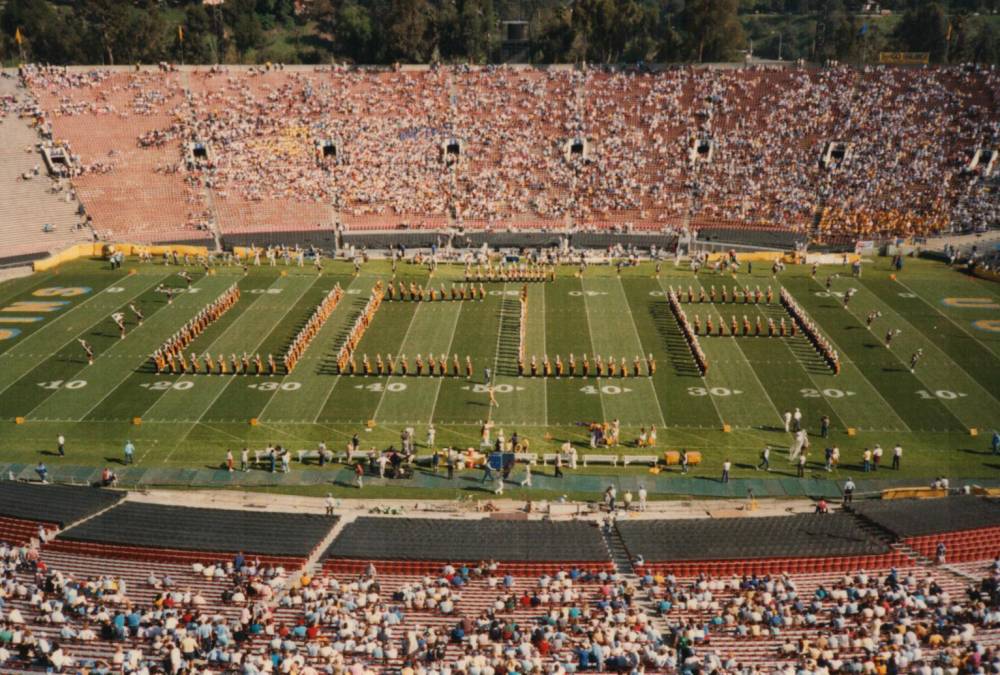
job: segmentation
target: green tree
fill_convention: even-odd
[[[432,14],[432,8],[428,0],[391,0],[388,6],[387,37],[387,57],[391,60],[419,63],[428,62],[434,48]]]
[[[947,44],[949,29],[948,19],[942,6],[935,2],[921,4],[904,14],[894,32],[894,36],[903,50],[910,51],[929,52],[932,60],[938,62],[943,61],[947,51]]]
[[[340,51],[352,58],[355,62],[364,63],[374,61],[373,39],[375,34],[371,15],[366,8],[352,1],[343,3],[337,12],[335,26],[336,44]]]
[[[680,14],[678,23],[685,38],[687,57],[699,62],[710,61],[729,61],[735,58],[739,49],[743,48],[745,41],[742,26],[737,16],[738,0],[689,0]]]

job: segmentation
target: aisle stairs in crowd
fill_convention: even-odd
[[[5,115],[0,114],[0,201],[4,206],[4,218],[0,225],[0,239],[4,244],[0,257],[9,258],[58,250],[75,243],[91,241],[93,236],[89,227],[78,227],[82,219],[76,214],[80,203],[73,197],[68,180],[54,181],[48,177],[43,158],[36,148],[41,139],[27,118],[19,118],[15,112]],[[0,76],[0,98],[11,97],[22,99],[26,96],[25,91],[17,87],[16,79]],[[35,175],[36,166],[40,172]]]

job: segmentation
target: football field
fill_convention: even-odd
[[[355,354],[407,356],[410,375],[369,376],[338,374],[335,357],[376,282],[391,277],[388,262],[370,262],[356,278],[349,263],[328,263],[321,275],[308,267],[216,267],[210,275],[192,266],[190,289],[176,267],[127,261],[124,270],[111,271],[104,261],[79,261],[0,285],[0,442],[6,462],[99,465],[119,458],[125,438],[134,441],[141,466],[217,467],[227,448],[262,448],[271,441],[294,450],[314,448],[320,440],[339,451],[358,432],[364,447],[397,444],[402,430],[411,426],[422,443],[429,423],[437,428],[437,446],[478,447],[482,424],[529,438],[533,451],[551,451],[567,440],[589,453],[587,423],[620,420],[624,444],[655,424],[659,451],[684,447],[702,451],[707,461],[695,471],[715,476],[724,457],[749,474],[764,443],[787,449],[782,413],[799,408],[808,431],[818,433],[820,416],[829,416],[845,472],[853,470],[866,446],[905,446],[905,476],[1000,477],[1000,460],[988,454],[990,434],[1000,423],[1000,287],[924,260],[907,260],[905,269],[892,280],[887,259],[877,259],[855,280],[846,266],[822,267],[814,279],[808,266],[792,266],[775,278],[765,262],[736,277],[665,264],[658,279],[649,263],[636,268],[591,267],[580,278],[575,267],[559,268],[555,282],[528,284],[524,331],[525,355],[626,359],[630,376],[521,377],[516,369],[521,327],[520,283],[489,283],[485,300],[382,303]],[[804,337],[700,337],[710,367],[704,377],[698,372],[664,296],[668,287],[699,290],[735,286],[786,288],[839,351],[843,371],[835,376]],[[154,349],[235,281],[242,299],[184,350],[215,355],[282,353],[322,298],[339,282],[346,294],[288,376],[156,374],[149,358]],[[779,304],[698,303],[683,304],[689,319],[774,318],[788,317]],[[397,280],[447,288],[462,280],[463,266],[400,265]],[[413,376],[416,355],[461,359],[463,376]],[[632,374],[633,361],[651,354],[657,365],[654,376]],[[810,467],[821,472],[823,440],[814,436]],[[110,315],[120,310],[126,314],[127,336],[121,340]],[[490,406],[483,373],[493,370],[497,407]],[[58,434],[67,436],[68,457],[53,456]],[[93,346],[94,364],[88,365],[79,338]],[[890,327],[901,331],[887,350],[882,340]],[[864,319],[871,310],[882,313],[869,332]],[[848,288],[858,289],[846,309],[841,297]],[[924,355],[911,373],[910,356],[920,348]],[[473,378],[463,375],[466,356],[473,362]],[[139,308],[145,319],[139,326],[128,305]],[[161,286],[179,289],[170,304]],[[825,277],[835,274],[831,294],[825,290]]]

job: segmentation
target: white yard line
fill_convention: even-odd
[[[936,312],[967,334],[970,338],[992,354],[996,353],[972,333],[965,327],[950,316],[946,314],[920,294],[916,292],[911,288],[902,282],[897,280],[896,282],[919,299]]]
[[[543,281],[540,285],[541,291],[541,304],[542,308],[541,313],[540,327],[542,338],[542,348],[543,354],[547,355],[546,314],[546,304],[545,299],[547,282]],[[543,378],[543,418],[546,426],[548,426],[548,399],[547,384],[549,377]],[[529,318],[531,315],[531,308],[529,305]]]
[[[187,437],[201,422],[205,415],[233,382],[233,375],[230,378],[206,406],[198,417],[188,428],[175,444],[173,449],[164,458],[163,463],[166,463],[178,447],[185,441]],[[293,301],[288,304],[288,308],[274,325],[281,325],[289,313],[293,310],[300,299],[315,285],[316,281],[306,286]],[[221,335],[212,343],[213,345],[220,340],[239,323],[239,319],[246,315],[245,313],[232,322]],[[258,342],[256,347],[251,351],[256,352],[273,331],[269,331]],[[278,282],[281,278],[280,276],[271,286]],[[258,297],[264,297],[263,293]]]
[[[133,369],[129,369],[124,377],[116,384],[112,387],[92,406],[81,416],[81,420],[86,418],[102,403],[113,393],[117,391],[131,376],[136,371]],[[146,359],[151,358],[147,355],[143,355],[141,358],[145,361]],[[141,327],[138,327],[132,331],[140,330]],[[160,316],[160,314],[158,313],[152,316]],[[144,326],[149,326],[147,322]],[[205,279],[209,277],[204,277],[201,279]],[[102,354],[99,358],[105,356]],[[164,308],[164,310],[168,310],[168,308]]]
[[[862,282],[860,286],[864,286],[864,290],[882,310],[883,316],[887,316],[890,312],[897,317],[899,321],[906,325],[913,335],[919,336],[919,341],[927,347],[928,351],[933,350],[939,357],[943,357],[942,363],[949,363],[954,364],[968,380],[973,387],[981,389],[984,393],[1000,406],[1000,400],[970,375],[966,369],[953,360],[922,331],[916,327],[898,311],[883,300]],[[912,374],[929,389],[932,385],[923,376],[927,368],[922,368]],[[910,370],[908,362],[894,350],[890,350],[906,371]],[[953,416],[957,416],[945,402],[945,407]],[[961,419],[957,421],[964,423]]]
[[[348,302],[349,296],[347,292],[352,286],[362,278],[362,274],[353,278],[346,288],[343,288],[344,294],[338,303],[338,307],[343,303]],[[265,413],[269,406],[275,399],[280,390],[276,389],[266,403],[258,415],[258,418],[263,421],[265,418]],[[314,340],[309,346],[310,348],[323,349],[316,344],[320,341],[318,332]],[[331,387],[331,392],[340,378],[340,373],[338,372]],[[306,351],[299,360],[304,361],[311,358],[306,356],[309,350],[308,347]],[[284,374],[281,378],[282,384],[290,376]],[[328,323],[319,331],[321,332],[329,326],[329,320],[333,318],[332,317],[328,318]],[[327,395],[327,399],[330,393],[329,391]],[[270,422],[277,422],[273,420]]]
[[[617,278],[625,308],[626,308],[628,317],[633,329],[636,347],[645,358],[646,353],[643,347],[632,313],[621,277],[619,275]],[[666,426],[666,424],[659,398],[651,376],[645,378],[653,394],[662,427]]]
[[[446,360],[451,353],[451,349],[453,345],[455,335],[457,334],[457,328],[465,301],[460,301],[458,310],[455,314],[455,321],[452,329],[448,347],[445,354]],[[431,410],[427,423],[432,425],[442,385],[446,376],[437,377],[437,385],[435,389],[435,393]]]
[[[847,357],[844,349],[838,347],[837,352],[841,359],[852,366],[868,384],[869,387],[885,404],[893,412],[903,425],[905,432],[912,432],[912,430],[895,409],[874,385],[860,367]],[[837,346],[833,339],[828,332],[823,332],[832,345]],[[813,281],[825,292],[825,286],[818,280],[813,277]],[[863,326],[863,322],[851,311],[847,311],[848,315],[854,317]],[[783,284],[778,282],[779,288],[784,288]]]
[[[701,379],[705,389],[709,394],[709,398],[715,410],[720,423],[724,425],[726,422],[719,408],[714,396],[711,395],[710,388],[711,388],[704,375],[701,375],[700,379]],[[667,298],[668,291],[662,279],[658,279],[657,283],[663,294],[664,301],[667,305],[667,310],[670,315],[672,320],[676,321],[676,320],[669,308],[669,302]],[[700,280],[698,280],[699,286],[701,286]],[[668,358],[671,355],[667,354]]]
[[[411,313],[411,318],[406,331],[400,344],[398,352],[396,356],[397,360],[403,354],[402,350],[405,346],[409,335],[415,322],[417,316],[423,306],[425,301],[421,301],[415,303],[419,306]],[[386,384],[382,392],[375,410],[370,419],[377,420],[378,413],[388,391],[388,385],[394,376],[388,376],[386,380]]]
[[[500,316],[498,321],[497,336],[497,340],[495,350],[495,355],[493,364],[491,382],[485,382],[488,388],[494,379],[495,380],[497,373],[497,365],[499,361],[499,353],[501,341],[504,313],[504,305],[506,297],[507,284],[505,281],[500,298]],[[492,421],[493,407],[490,403],[487,418],[487,422]]]
[[[591,344],[591,353],[596,359],[596,352],[594,347],[590,313],[587,298],[586,290],[584,287],[582,275],[579,279],[582,296],[585,307],[585,316],[587,323],[588,338]],[[607,421],[607,414],[604,401],[604,395],[601,389],[601,382],[599,377],[596,378],[598,394],[601,405],[602,413],[602,421]]]
[[[106,322],[107,316],[92,323],[82,331],[75,334],[73,338],[65,343],[57,351],[40,356],[39,362],[24,361],[29,367],[11,382],[0,390],[0,396],[27,375],[43,361],[63,351],[70,345],[75,343],[79,335],[88,332],[100,323]],[[0,361],[5,357],[19,357],[24,358],[23,354],[15,353],[18,349],[34,336],[47,331],[59,320],[67,316],[73,311],[81,307],[89,301],[101,296],[102,292],[113,286],[108,286],[100,292],[94,295],[55,319],[50,323],[45,324],[44,327],[29,335],[21,342],[14,346],[9,350],[0,355]],[[166,277],[159,277],[147,286],[142,287],[131,295],[121,294],[122,299],[120,304],[126,304],[143,294],[157,282]]]
[[[209,351],[222,339],[227,335],[238,322],[241,317],[237,317],[218,337],[200,351]],[[140,417],[143,417],[157,405],[170,390],[165,390],[145,409]],[[174,382],[179,382],[188,379],[197,382],[199,377],[187,374],[180,374]],[[255,294],[251,300],[245,311],[251,307],[259,300],[265,297],[265,294]],[[280,279],[276,279],[270,286],[271,288]],[[210,374],[204,377],[212,377]]]

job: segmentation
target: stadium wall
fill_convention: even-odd
[[[121,243],[86,243],[75,245],[41,260],[33,261],[33,268],[35,272],[50,270],[72,260],[84,257],[103,257],[110,248],[132,256],[141,250],[156,255],[173,252],[180,254],[199,255],[204,256],[208,254],[208,247],[204,246],[184,245],[152,245]]]

